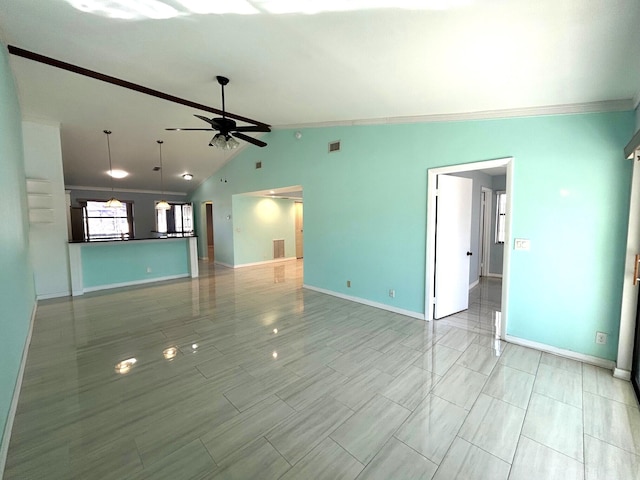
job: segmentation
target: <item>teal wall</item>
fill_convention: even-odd
[[[35,304],[35,292],[32,268],[29,261],[27,207],[21,120],[21,113],[5,46],[0,43],[0,216],[2,223],[0,230],[0,303],[1,307],[0,320],[0,436],[3,435],[11,402],[13,396],[29,326],[32,311]],[[2,438],[2,443],[10,441]]]
[[[84,288],[148,280],[164,277],[189,274],[188,239],[164,239],[160,240],[113,242],[81,246],[81,254],[83,281]],[[151,272],[147,274],[147,267],[151,267]]]
[[[285,239],[285,258],[295,257],[295,207],[294,200],[234,195],[232,201],[234,233],[234,265],[240,265],[273,260],[273,239]]]
[[[224,216],[234,194],[292,185],[302,185],[305,197],[305,280],[306,284],[416,312],[424,312],[427,173],[429,168],[514,156],[513,236],[532,239],[530,252],[512,252],[508,334],[529,340],[613,360],[616,356],[631,175],[631,164],[623,160],[622,150],[634,131],[634,111],[455,122],[400,124],[302,129],[303,137],[297,141],[292,130],[278,130],[264,136],[269,145],[265,149],[247,147],[192,194],[195,203],[211,199]],[[219,242],[233,238],[232,221],[215,222],[217,248],[234,249]],[[609,332],[609,344],[595,346],[595,331]],[[342,151],[328,155],[327,142],[341,139]],[[396,289],[396,298],[387,297],[389,288]],[[256,171],[254,162],[262,161],[263,168]]]

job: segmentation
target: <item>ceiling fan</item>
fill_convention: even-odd
[[[217,76],[216,79],[221,86],[222,94],[222,117],[212,118],[208,118],[204,116],[195,114],[194,116],[204,121],[209,124],[211,128],[168,128],[165,130],[174,131],[215,131],[219,132],[210,141],[209,146],[213,146],[224,149],[234,149],[238,147],[239,143],[235,138],[243,140],[259,147],[264,147],[268,144],[245,134],[242,132],[270,132],[271,130],[268,125],[257,123],[251,126],[237,126],[235,121],[227,117],[225,105],[224,87],[229,83],[229,79],[223,76]]]

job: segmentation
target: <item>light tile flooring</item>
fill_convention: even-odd
[[[630,384],[614,379],[610,371],[498,341],[493,338],[501,284],[489,278],[471,292],[470,310],[432,324],[302,289],[302,262],[289,262],[278,265],[234,270],[202,264],[201,278],[40,302],[7,462],[5,479],[388,479],[640,479],[640,413]],[[116,363],[135,358],[136,362],[123,365],[117,373]]]

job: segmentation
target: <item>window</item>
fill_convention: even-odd
[[[129,239],[133,237],[133,202],[129,202],[121,201],[123,206],[115,208],[105,206],[106,201],[95,200],[91,201],[88,200],[79,202],[83,209],[84,233],[84,241]]]
[[[496,202],[497,206],[496,211],[496,224],[495,243],[505,243],[505,234],[506,212],[506,192],[497,192],[496,197],[497,201]]]
[[[170,203],[171,209],[167,210],[156,210],[156,229],[158,233],[169,234],[179,233],[180,234],[193,234],[193,218],[192,205],[183,203]]]

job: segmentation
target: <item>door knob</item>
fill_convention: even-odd
[[[469,251],[465,254],[468,256],[472,256],[472,252],[469,252]]]

